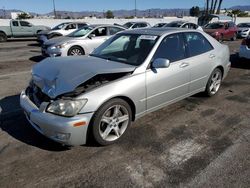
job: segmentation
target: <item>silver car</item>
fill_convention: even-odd
[[[241,23],[237,25],[238,29],[237,34],[237,36],[241,38],[245,38],[249,36],[250,34],[250,23]]]
[[[85,26],[78,30],[77,30],[66,36],[54,38],[47,41],[42,45],[42,52],[43,56],[57,57],[60,56],[67,56],[84,55],[88,54],[94,50],[94,49],[100,45],[106,40],[110,38],[113,35],[121,31],[125,30],[125,28],[119,26],[111,25],[91,25],[89,26]]]
[[[91,134],[100,145],[112,144],[121,138],[126,132],[132,122],[148,113],[200,92],[204,92],[209,96],[215,95],[218,91],[222,81],[226,76],[230,68],[229,53],[228,46],[221,44],[205,33],[199,31],[174,28],[160,29],[152,28],[150,29],[124,31],[111,38],[100,46],[89,56],[80,57],[48,58],[34,66],[32,72],[32,79],[26,90],[21,93],[20,102],[28,120],[35,129],[49,138],[66,145],[84,145]]]

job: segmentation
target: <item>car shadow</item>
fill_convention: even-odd
[[[44,136],[35,130],[26,119],[26,118],[19,104],[19,95],[15,95],[13,96],[9,96],[4,98],[0,100],[0,127],[2,131],[4,131],[14,138],[26,144],[37,147],[44,150],[57,152],[64,151],[70,149],[69,147],[64,146],[49,139]]]
[[[27,46],[36,47],[40,47],[42,46],[38,43],[30,43],[32,44],[28,44]]]
[[[239,58],[238,53],[234,53],[236,54],[231,54],[230,59],[231,63],[231,67],[233,68],[246,69],[250,69],[250,61],[249,59]]]
[[[40,55],[38,56],[34,56],[28,59],[31,61],[36,62],[37,62],[37,63],[45,59],[46,57]]]

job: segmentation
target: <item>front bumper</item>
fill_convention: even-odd
[[[62,55],[62,53],[60,49],[51,49],[50,47],[46,48],[44,48],[42,47],[41,51],[43,56],[48,57],[58,57]]]
[[[239,53],[239,57],[242,58],[250,59],[250,48],[245,45],[241,45],[240,48]]]
[[[58,116],[53,114],[48,113],[37,108],[37,107],[28,97],[23,90],[20,96],[20,104],[23,109],[27,119],[34,128],[39,132],[49,138],[59,143],[71,146],[81,145],[86,144],[88,126],[94,113],[90,113],[78,115],[69,118],[67,117]],[[85,125],[75,127],[74,124],[80,122],[85,122]]]

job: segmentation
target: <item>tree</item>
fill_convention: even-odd
[[[32,18],[32,16],[24,12],[19,14],[18,13],[17,19],[21,19],[19,20],[24,19],[28,19]]]
[[[219,0],[219,3],[218,8],[216,14],[220,14],[220,11],[223,0]]]
[[[196,7],[192,7],[190,10],[190,16],[197,17],[199,16],[200,12],[200,10],[198,6],[194,6]]]
[[[111,19],[109,18],[114,18],[113,12],[110,10],[109,9],[106,13],[106,18]]]

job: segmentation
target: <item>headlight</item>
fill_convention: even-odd
[[[55,45],[57,46],[52,46],[51,49],[60,49],[65,47],[68,43],[63,43],[65,44]]]
[[[243,30],[242,32],[248,32],[248,28],[247,30]]]
[[[47,112],[63,116],[71,117],[76,115],[85,105],[87,103],[87,99],[77,100],[65,100],[62,99],[55,101],[48,105],[46,112],[47,110]]]

